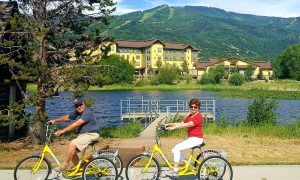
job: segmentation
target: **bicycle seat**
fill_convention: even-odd
[[[192,150],[199,148],[199,149],[204,146],[205,146],[205,143],[204,142],[201,144],[193,147],[190,149],[194,149]]]
[[[99,140],[93,140],[88,144],[91,146],[93,146],[99,142]]]

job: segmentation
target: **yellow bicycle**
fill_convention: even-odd
[[[213,150],[206,150],[201,152],[201,147],[204,147],[204,142],[202,145],[196,146],[192,148],[187,160],[183,161],[183,165],[180,166],[179,171],[179,176],[196,175],[198,179],[203,180],[232,180],[233,176],[233,173],[231,165],[222,155],[219,151]],[[168,168],[173,168],[173,166],[167,158],[159,147],[159,135],[164,131],[164,127],[161,123],[157,128],[156,135],[156,142],[153,147],[152,151],[142,153],[134,157],[129,161],[125,171],[127,180],[132,180],[150,179],[154,180],[159,179],[161,172],[161,167],[158,159],[153,155],[158,153],[165,162]],[[200,153],[195,157],[193,154],[195,149],[200,149]]]
[[[86,157],[84,156],[86,149],[83,150],[82,156],[79,163],[75,166],[70,169],[63,171],[62,174],[65,178],[77,178],[81,177],[85,180],[92,179],[103,179],[116,180],[118,177],[118,171],[115,164],[118,153],[116,149],[114,152],[101,152],[96,151],[94,146],[99,140],[94,140],[88,145],[92,147],[93,156]],[[46,141],[43,149],[41,154],[35,154],[25,158],[18,163],[14,171],[14,180],[46,180],[52,172],[52,167],[50,162],[45,156],[48,152],[58,167],[61,164],[52,151],[49,146],[51,140],[52,132],[49,127],[50,126],[49,122],[46,126]],[[106,157],[101,156],[101,153],[106,155]]]

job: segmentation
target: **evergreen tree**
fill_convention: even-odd
[[[35,120],[31,126],[27,139],[29,143],[43,143],[44,139],[44,123],[46,119],[45,105],[46,99],[57,93],[59,88],[62,87],[82,90],[87,88],[89,83],[93,82],[93,78],[99,78],[97,77],[85,76],[88,71],[85,67],[89,67],[90,63],[86,63],[85,58],[81,53],[88,49],[96,49],[96,45],[100,42],[90,41],[95,34],[83,34],[85,23],[97,20],[103,24],[103,26],[107,25],[111,13],[115,10],[113,0],[59,0],[55,1],[41,0],[17,0],[18,4],[22,14],[20,15],[16,14],[7,21],[11,26],[10,30],[4,33],[10,34],[10,39],[1,43],[2,48],[10,51],[1,55],[0,60],[0,64],[7,65],[12,73],[12,76],[16,81],[23,80],[34,82],[38,85],[36,94],[26,97],[36,108],[36,113]],[[14,57],[16,53],[25,59],[26,63],[20,63],[15,61]],[[70,52],[74,52],[75,62],[70,62]],[[92,17],[83,13],[95,12]],[[102,37],[97,37],[99,41]]]
[[[182,68],[184,73],[189,74],[189,70],[188,65],[189,65],[187,61],[185,59],[182,65]]]
[[[245,70],[245,80],[247,81],[251,81],[251,78],[254,72],[254,70],[253,66],[249,65],[248,65]]]

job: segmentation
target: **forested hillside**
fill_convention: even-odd
[[[116,39],[145,40],[151,38],[157,38],[163,41],[189,43],[196,47],[201,49],[200,54],[200,59],[204,60],[210,57],[222,57],[233,56],[253,60],[272,60],[277,57],[279,53],[289,45],[297,43],[300,43],[300,17],[294,18],[285,18],[258,16],[228,12],[221,9],[195,6],[175,7],[171,7],[163,5],[158,7],[141,12],[135,12],[115,17],[112,21],[110,26],[106,29],[105,33],[112,35]]]

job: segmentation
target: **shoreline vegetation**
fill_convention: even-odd
[[[172,85],[167,85],[163,84],[159,85],[152,85],[136,86],[135,84],[121,83],[109,85],[105,85],[102,87],[92,86],[88,89],[91,91],[104,90],[102,91],[123,90],[138,90],[153,91],[151,90],[160,91],[170,91],[191,90],[210,91],[214,91],[215,96],[223,97],[244,98],[257,98],[280,99],[300,99],[300,82],[292,80],[276,80],[271,82],[247,82],[240,86],[234,86],[226,84],[210,85],[203,85],[196,83],[190,83],[188,84],[184,83],[180,83]],[[27,84],[27,92],[36,92],[36,84]]]
[[[228,158],[232,165],[291,165],[300,164],[300,157],[299,153],[300,147],[300,119],[294,123],[289,125],[271,124],[262,124],[254,126],[225,124],[224,122],[210,123],[206,123],[203,128],[206,145],[203,149],[223,149],[227,152]],[[125,143],[123,141],[131,141],[127,138],[136,138],[142,130],[142,125],[140,125],[140,129],[138,129],[138,122],[132,122],[123,127],[113,128],[105,128],[100,130],[101,137],[108,139],[118,139],[121,145]],[[172,157],[171,150],[175,144],[183,140],[186,136],[186,129],[175,129],[177,130],[161,133],[162,147],[164,148],[164,152],[168,152],[168,155]]]

